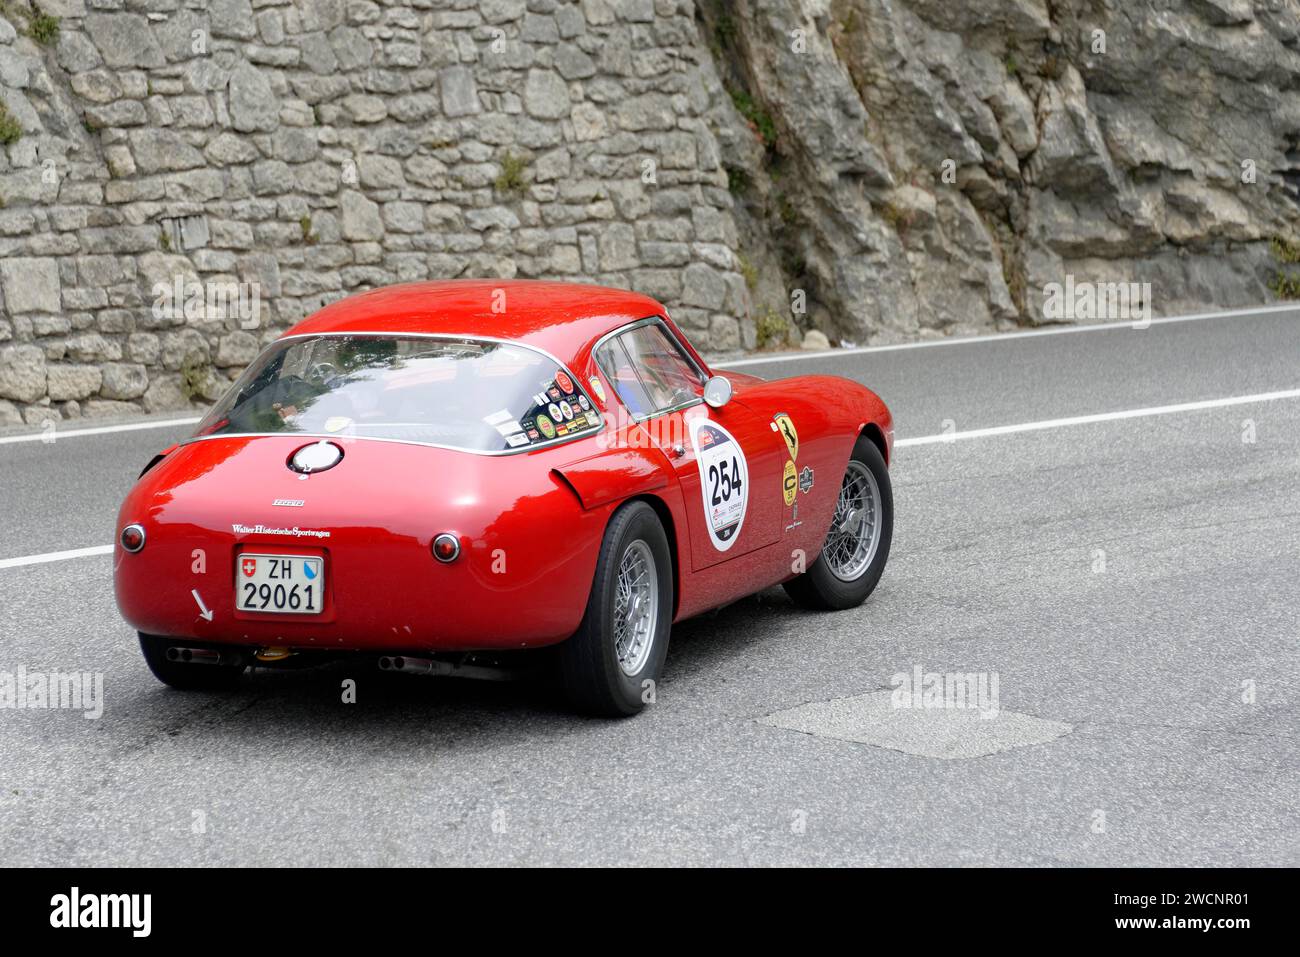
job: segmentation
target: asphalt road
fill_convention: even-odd
[[[233,695],[178,694],[153,681],[114,608],[108,556],[0,568],[0,670],[103,672],[107,707],[98,721],[67,711],[0,709],[0,864],[793,864],[1300,865],[1300,611],[1300,397],[925,443],[930,435],[1300,389],[1300,311],[1119,329],[776,361],[743,367],[766,377],[827,370],[867,382],[892,405],[901,442],[893,468],[897,514],[893,553],[880,588],[863,608],[833,615],[798,612],[778,588],[675,628],[657,704],[637,719],[614,723],[572,717],[543,687],[389,676],[347,665],[290,674],[256,673]],[[187,430],[172,428],[0,445],[0,560],[108,543],[118,502],[148,457]],[[963,745],[1006,749],[960,760],[925,756],[952,713],[906,712],[887,729],[863,702],[915,668],[998,676],[1000,717],[968,730]],[[358,703],[341,703],[342,679],[358,680]],[[815,715],[801,731],[785,712]]]

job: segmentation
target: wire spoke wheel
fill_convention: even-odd
[[[659,609],[659,588],[654,556],[646,542],[638,539],[628,544],[619,564],[614,601],[613,621],[615,653],[620,669],[630,677],[639,674],[648,659],[656,631]]]
[[[827,567],[836,578],[844,582],[855,582],[872,563],[880,543],[882,506],[880,488],[870,469],[864,463],[852,458],[848,464],[823,552]]]
[[[659,679],[667,651],[674,608],[673,554],[665,530],[653,506],[644,501],[632,500],[615,511],[606,527],[584,616],[575,633],[558,647],[561,678],[570,701],[582,712],[609,717],[628,717],[642,711],[654,698],[646,693]]]

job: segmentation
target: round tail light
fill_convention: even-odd
[[[439,562],[448,563],[455,561],[460,553],[460,543],[458,537],[450,533],[443,533],[436,536],[433,540],[431,548],[434,556]]]
[[[145,544],[146,537],[144,528],[139,523],[133,523],[123,528],[120,534],[119,540],[123,549],[130,553],[136,553],[142,550]]]

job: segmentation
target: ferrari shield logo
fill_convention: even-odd
[[[799,445],[798,433],[789,415],[785,413],[779,413],[774,416],[774,420],[783,439],[788,448],[791,460],[797,460]]]

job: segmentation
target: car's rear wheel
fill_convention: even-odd
[[[671,557],[667,537],[655,511],[644,502],[632,502],[617,510],[610,522],[603,540],[586,611],[577,632],[559,647],[563,684],[571,703],[584,712],[611,717],[630,716],[643,708],[659,678],[666,655],[674,603]]]
[[[857,441],[845,471],[831,524],[821,554],[805,573],[785,583],[784,588],[795,602],[804,607],[825,610],[842,610],[860,605],[876,587],[887,561],[892,537],[893,515],[892,489],[887,467],[878,447],[863,435]]]
[[[183,649],[191,649],[191,645],[162,637],[138,633],[141,649],[147,665],[158,680],[171,687],[182,690],[226,690],[235,686],[246,668],[237,651],[220,652],[226,657],[236,657],[238,664],[195,662],[193,654],[189,656],[191,660],[184,660]]]

